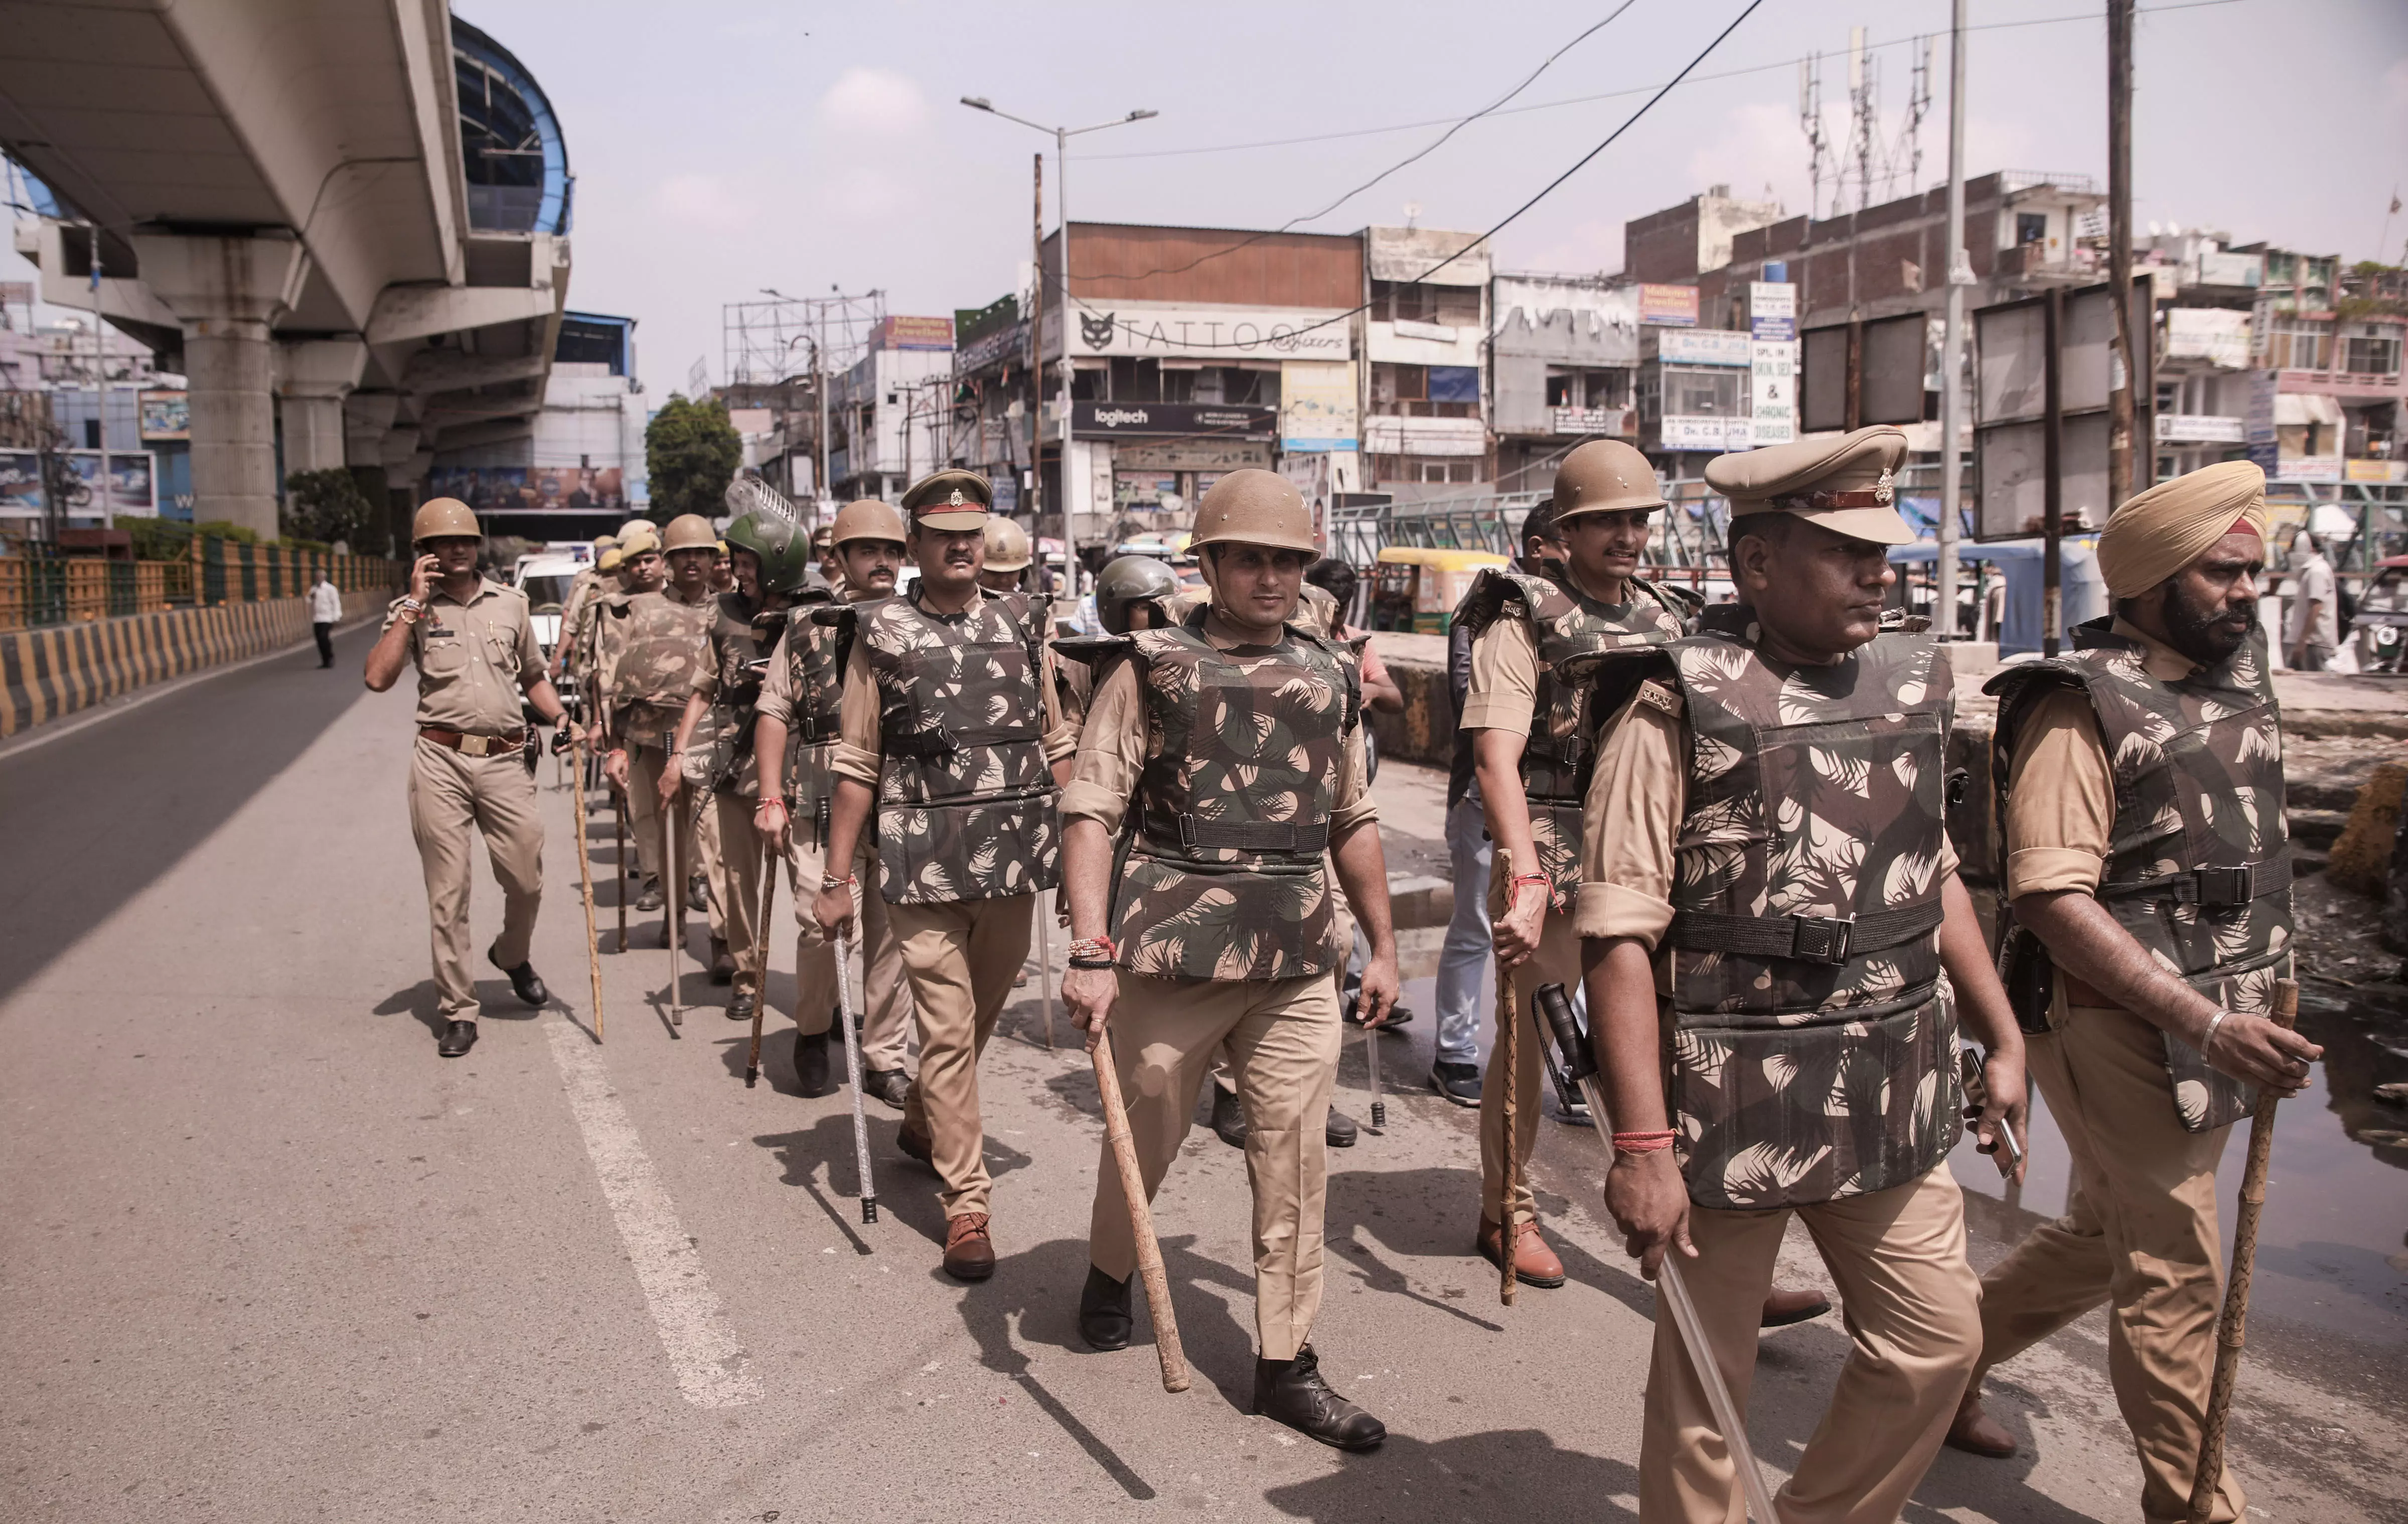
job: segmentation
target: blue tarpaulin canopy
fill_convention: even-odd
[[[1984,542],[1959,542],[1959,562],[1989,561],[2004,572],[2007,582],[2005,611],[1997,636],[2000,656],[2042,650],[2042,539],[2033,539]],[[2070,632],[2074,625],[2107,614],[2110,603],[2095,561],[2095,537],[2064,539],[2061,549],[2061,583],[2063,628]],[[1938,550],[1935,542],[1925,541],[1892,547],[1887,555],[1894,564],[1926,566],[1936,561]]]

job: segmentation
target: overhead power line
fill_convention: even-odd
[[[1459,126],[1484,116],[1513,116],[1637,96],[1657,87],[1644,85],[1602,93],[1509,108],[1496,107],[1466,119],[1432,119],[1271,139],[1156,151],[1076,155],[1085,162],[1217,154],[1380,136],[1453,122]],[[2016,29],[2104,20],[2101,11],[1977,24],[1965,28],[1969,32]],[[1794,68],[1806,60],[1801,57],[1698,75],[1687,82],[1705,83]],[[2137,14],[2145,15],[2240,4],[2243,0],[2178,0],[2168,4],[2140,7]],[[1905,46],[1916,40],[1913,37],[1902,37],[1870,45],[1870,51]]]
[[[1461,248],[1403,284],[1418,284],[1481,247],[1548,196],[1615,142],[1720,47],[1732,33],[1763,4],[1763,0],[1752,0],[1677,75],[1662,85],[1613,131],[1514,209]],[[1292,331],[1298,335],[1348,320],[1370,307],[1368,302]],[[1245,347],[1235,342],[1190,343],[1189,349],[1228,349]],[[1090,305],[1072,295],[1071,302],[1092,311]]]

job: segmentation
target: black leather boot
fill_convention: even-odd
[[[836,1088],[831,1073],[829,1056],[829,1034],[824,1031],[815,1035],[803,1035],[798,1029],[795,1042],[795,1063],[800,1090],[806,1098],[819,1098],[830,1093]]]
[[[1213,1097],[1211,1118],[1211,1129],[1223,1142],[1235,1148],[1243,1149],[1246,1142],[1247,1126],[1240,1100],[1235,1091],[1220,1086],[1217,1083],[1212,1085]]]
[[[1292,1361],[1256,1359],[1254,1387],[1254,1411],[1329,1445],[1345,1450],[1366,1450],[1384,1442],[1386,1431],[1381,1421],[1334,1391],[1319,1374],[1317,1356],[1309,1344]]]
[[[1081,1335],[1090,1346],[1101,1352],[1126,1349],[1133,1330],[1132,1292],[1133,1279],[1117,1281],[1091,1264],[1080,1299],[1078,1320]]]
[[[508,976],[518,998],[530,1007],[540,1008],[548,1003],[548,990],[528,960],[514,968],[506,968],[499,961],[493,949],[489,948],[489,961]]]

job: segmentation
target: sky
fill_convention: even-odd
[[[972,5],[896,0],[838,6],[752,0],[455,0],[454,10],[519,55],[560,114],[576,179],[571,307],[635,317],[641,378],[657,398],[683,386],[696,359],[724,381],[722,307],[772,287],[796,295],[882,289],[890,312],[939,314],[982,306],[1020,287],[1030,253],[1030,159],[1044,150],[1048,225],[1058,214],[1052,137],[957,104],[970,94],[1032,121],[1083,126],[1150,108],[1160,116],[1074,138],[1068,179],[1077,219],[1265,228],[1316,211],[1437,139],[1448,122],[1492,104],[1564,50],[1508,107],[1299,229],[1344,234],[1372,223],[1485,230],[1602,141],[1738,16],[1747,0],[1614,0],[1474,7],[1415,4]],[[2375,257],[2395,187],[2408,192],[2408,5],[2380,0],[2143,0],[2135,42],[2135,217],[2353,259]],[[1622,223],[1719,184],[1807,211],[1809,150],[1799,123],[1799,60],[1819,52],[1827,130],[1844,137],[1850,28],[1867,29],[1887,138],[1900,134],[1920,36],[1935,35],[1918,188],[1945,180],[1948,108],[1947,0],[1763,0],[1695,71],[1584,167],[1496,237],[1498,269],[1608,272],[1622,266]],[[2106,36],[2100,0],[1968,0],[1967,175],[2004,168],[2105,175]],[[2385,253],[2400,259],[2406,212],[2389,221]]]

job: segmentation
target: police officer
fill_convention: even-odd
[[[1514,1273],[1521,1284],[1551,1288],[1564,1284],[1565,1269],[1541,1233],[1527,1172],[1539,1133],[1542,1029],[1534,1005],[1537,989],[1547,984],[1580,985],[1580,944],[1572,915],[1580,886],[1582,791],[1590,760],[1586,683],[1564,677],[1565,666],[1612,651],[1659,645],[1683,636],[1695,600],[1638,575],[1656,511],[1664,506],[1653,467],[1635,448],[1616,440],[1594,440],[1575,448],[1560,465],[1552,494],[1554,530],[1566,543],[1568,561],[1537,572],[1508,567],[1485,572],[1463,610],[1474,633],[1468,696],[1459,723],[1472,737],[1473,762],[1489,837],[1512,859],[1512,883],[1488,885],[1497,957],[1506,967],[1527,964],[1519,974],[1523,1027],[1517,1046],[1515,1179],[1502,1178],[1505,1085],[1491,1082],[1481,1090],[1482,1202],[1474,1249],[1495,1263],[1503,1253],[1504,1224],[1512,1224]]]
[[[549,994],[527,957],[541,898],[541,829],[532,775],[521,762],[525,741],[521,695],[555,730],[554,750],[566,740],[562,706],[545,672],[524,594],[479,574],[481,528],[466,503],[439,497],[423,504],[413,516],[410,591],[393,604],[364,669],[366,687],[380,694],[394,686],[406,661],[418,668],[417,731],[408,788],[412,828],[421,856],[428,899],[443,1057],[464,1056],[477,1041],[480,1006],[468,969],[472,830],[482,835],[504,898],[504,927],[486,955],[527,1005],[541,1007]]]
[[[753,820],[760,836],[788,865],[797,924],[796,1067],[803,1093],[813,1098],[832,1091],[829,1034],[838,995],[835,949],[813,910],[824,871],[824,849],[834,790],[833,760],[840,727],[842,683],[858,625],[820,606],[792,610],[762,684],[755,744],[759,800]],[[899,1109],[910,1092],[905,1059],[910,1006],[901,958],[879,884],[879,859],[873,833],[864,830],[856,845],[852,872],[859,884],[864,975],[860,987],[863,1093]],[[840,509],[831,529],[845,599],[854,606],[891,597],[905,552],[903,522],[892,506],[865,498]]]
[[[771,653],[788,625],[788,611],[811,566],[809,543],[799,522],[770,508],[736,516],[726,531],[734,589],[717,596],[710,637],[711,665],[700,675],[679,727],[675,747],[685,766],[663,771],[664,808],[675,808],[674,785],[691,784],[709,790],[703,815],[713,824],[706,843],[714,847],[712,900],[724,911],[724,941],[716,947],[730,958],[732,991],[726,1014],[731,1020],[751,1020],[762,999],[758,969],[767,928],[757,924],[763,868],[760,843],[752,828],[758,781],[754,756],[758,701]]]
[[[2280,724],[2257,605],[2267,529],[2262,470],[2230,461],[2146,489],[2113,512],[2097,552],[2114,612],[2078,628],[2065,656],[2007,669],[1986,686],[2000,697],[1998,742],[2006,889],[2013,909],[2006,967],[2028,1038],[2031,1070],[2066,1140],[2073,1175],[2065,1216],[2037,1229],[1983,1280],[1981,1363],[1948,1439],[1985,1456],[2013,1455],[2014,1440],[1981,1411],[1980,1373],[2108,1302],[2109,1376],[2143,1471],[2140,1513],[2152,1521],[2186,1517],[2212,1378],[2222,1287],[2214,1176],[2232,1123],[2253,1109],[2251,1085],[2296,1095],[2322,1049],[2264,1018],[2275,980],[2288,971],[2292,919]],[[2244,1492],[2227,1468],[2211,1516],[2221,1522],[2244,1517]]]
[[[1345,649],[1290,622],[1314,543],[1310,515],[1293,485],[1269,471],[1244,468],[1219,479],[1199,502],[1196,535],[1213,590],[1211,605],[1176,626],[1137,631],[1096,687],[1064,808],[1073,944],[1063,1000],[1091,1034],[1109,1027],[1146,1193],[1155,1192],[1188,1129],[1208,1068],[1226,1043],[1232,1050],[1245,1112],[1256,1272],[1255,1410],[1330,1445],[1361,1450],[1384,1440],[1383,1425],[1328,1387],[1309,1338],[1320,1301],[1326,1157],[1323,1133],[1342,1032],[1333,976],[1347,954],[1338,938],[1330,865],[1372,939],[1363,994],[1369,1026],[1383,1021],[1398,994],[1398,972],[1376,812],[1364,783],[1357,679]],[[1096,1348],[1125,1348],[1130,1334],[1134,1244],[1116,1161],[1105,1144],[1091,1220],[1091,1266],[1078,1314],[1082,1335]]]
[[[660,782],[688,696],[709,661],[708,633],[712,614],[706,583],[716,538],[699,515],[683,515],[667,525],[670,582],[657,591],[625,593],[605,600],[598,622],[597,660],[604,697],[605,775],[625,793],[640,857],[652,878],[636,908],[647,911],[664,906],[665,892],[682,892],[698,857],[689,830],[678,833],[678,863],[666,862]],[[641,564],[652,550],[641,538],[624,546],[630,553],[623,569],[640,585],[649,569]],[[665,913],[664,946],[675,918]]]
[[[1731,501],[1730,562],[1740,601],[1705,610],[1697,635],[1607,665],[1594,698],[1608,715],[1586,795],[1578,918],[1615,1156],[1605,1200],[1647,1276],[1673,1251],[1729,1390],[1743,1407],[1756,1362],[1756,1328],[1788,1219],[1802,1217],[1842,1296],[1853,1344],[1829,1405],[1779,1500],[1784,1524],[1895,1519],[1936,1452],[1979,1350],[1979,1287],[1967,1260],[1961,1194],[1944,1160],[1960,1133],[1956,1055],[1959,1011],[1989,1048],[1988,1098],[1976,1127],[1986,1150],[2002,1117],[2023,1133],[2022,1045],[1942,827],[1943,764],[1953,696],[1945,647],[1920,634],[1877,634],[1885,595],[1896,579],[1885,551],[1914,538],[1894,508],[1894,472],[1908,446],[1895,428],[1717,457],[1706,480]],[[1639,1516],[1719,1524],[1739,1512],[1731,1459],[1683,1344],[1660,1299],[1641,1441]]]
[[[984,530],[984,559],[979,581],[982,588],[992,593],[1010,593],[1021,591],[1031,559],[1029,537],[1020,525],[1006,517],[991,516]]]
[[[835,875],[835,865],[850,864],[875,802],[882,893],[899,942],[921,1028],[921,1067],[905,1103],[900,1146],[940,1174],[948,1227],[943,1266],[956,1279],[984,1280],[996,1262],[989,1228],[991,1182],[983,1157],[976,1065],[1032,941],[1034,896],[1056,884],[1055,800],[1078,735],[1058,711],[1045,614],[1025,594],[990,595],[978,583],[992,491],[982,475],[953,467],[924,478],[904,495],[908,548],[921,573],[910,592],[864,608],[846,668],[826,860],[815,915],[831,938],[853,920],[856,874]]]
[[[575,573],[563,602],[561,617],[549,673],[556,683],[567,674],[575,639],[594,600],[600,596],[607,573],[602,560],[618,546],[616,535],[602,535],[591,541],[595,560]]]

